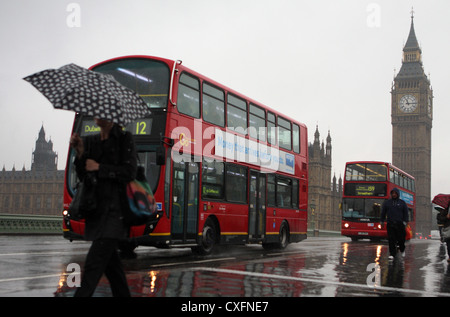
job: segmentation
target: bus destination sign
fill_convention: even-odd
[[[386,194],[386,184],[382,183],[346,183],[344,189],[345,195],[352,196],[375,196],[379,197],[387,195]]]
[[[151,131],[152,119],[150,118],[144,118],[132,122],[127,125],[124,130],[129,131],[134,135],[150,135]],[[81,124],[80,135],[85,136],[100,133],[100,129],[92,118],[87,120],[83,120]]]

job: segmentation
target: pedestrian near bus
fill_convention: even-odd
[[[437,216],[438,224],[440,223],[442,226],[440,230],[441,236],[441,242],[445,242],[447,246],[447,253],[449,257],[447,260],[450,264],[450,214],[448,213],[449,207],[446,208],[446,209],[438,207],[434,207],[439,212]]]
[[[445,209],[439,206],[435,207],[436,208],[434,209],[438,211],[438,213],[436,217],[440,238],[441,243],[444,243],[443,230],[444,226],[449,220],[447,217],[448,213],[448,209]]]
[[[71,137],[71,145],[76,151],[75,164],[77,175],[82,180],[88,177],[95,178],[96,208],[92,214],[86,216],[85,229],[85,239],[92,242],[86,258],[80,287],[75,291],[75,296],[79,297],[92,296],[101,277],[104,273],[109,281],[113,296],[129,297],[130,293],[127,281],[118,252],[119,241],[125,237],[127,228],[123,221],[122,211],[126,205],[126,184],[135,178],[137,169],[136,151],[134,141],[130,132],[124,132],[120,126],[109,121],[95,118],[96,123],[100,128],[100,133],[82,139],[77,133]]]
[[[390,199],[386,200],[383,204],[381,212],[381,224],[383,224],[386,219],[386,225],[389,243],[389,251],[390,255],[388,259],[392,260],[396,256],[398,247],[403,258],[405,255],[405,248],[406,226],[409,220],[408,212],[408,208],[405,202],[400,197],[399,189],[395,188],[390,191]]]

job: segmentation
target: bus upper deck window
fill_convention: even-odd
[[[184,73],[183,73],[180,78],[177,103],[179,112],[191,116],[195,118],[200,118],[200,85],[198,79]]]

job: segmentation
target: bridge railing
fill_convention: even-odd
[[[0,234],[62,234],[62,216],[29,215],[9,214],[0,214]]]

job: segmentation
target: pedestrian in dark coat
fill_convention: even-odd
[[[406,226],[409,220],[408,212],[408,208],[406,204],[399,196],[399,191],[396,187],[390,192],[391,198],[386,200],[383,204],[381,212],[381,223],[383,224],[387,217],[387,222],[386,226],[388,235],[389,245],[389,250],[390,254],[389,259],[393,259],[397,253],[397,244],[403,258],[405,255],[405,248]]]
[[[447,260],[450,264],[450,238],[448,233],[450,229],[450,219],[449,208],[447,207],[446,209],[438,207],[434,208],[439,211],[438,212],[437,219],[440,231],[441,241],[442,243],[446,243],[447,247],[447,253],[449,257]]]
[[[441,207],[435,207],[435,210],[439,211],[436,217],[436,218],[439,231],[441,243],[444,243],[443,233],[442,232],[445,224],[449,222],[449,219],[447,218],[448,212],[448,210]]]
[[[136,177],[137,165],[135,145],[131,133],[123,131],[121,127],[111,122],[95,118],[97,124],[100,128],[100,134],[89,136],[82,139],[75,133],[71,139],[71,144],[77,153],[75,160],[75,164],[78,177],[82,180],[88,178],[91,182],[95,183],[96,209],[93,213],[86,217],[84,236],[86,240],[93,241],[86,258],[81,284],[74,296],[92,296],[101,277],[104,273],[108,279],[114,296],[130,296],[127,282],[118,253],[118,246],[119,240],[125,238],[126,232],[126,227],[123,221],[122,211],[126,203],[126,184]]]

